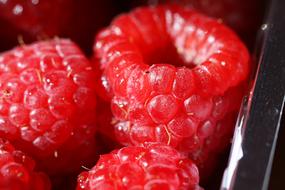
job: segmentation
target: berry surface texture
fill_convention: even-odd
[[[127,0],[123,1],[111,0],[0,0],[0,190],[172,190],[211,190],[218,189],[225,169],[241,103],[254,83],[251,76],[255,67],[254,60],[250,53],[261,15],[256,0],[249,2],[234,0]],[[256,18],[247,18],[248,13],[255,14]]]
[[[77,190],[95,190],[132,189],[159,190],[173,189],[188,190],[202,190],[199,186],[199,174],[197,166],[190,160],[182,156],[174,149],[166,145],[154,144],[149,144],[142,147],[126,147],[101,156],[97,164],[88,172],[83,172],[78,178],[78,185]]]
[[[98,34],[94,48],[95,55],[101,67],[106,88],[106,95],[112,97],[111,104],[112,111],[117,122],[114,128],[118,141],[125,145],[141,145],[146,142],[159,142],[169,145],[190,156],[191,159],[195,160],[200,168],[204,168],[208,158],[222,151],[229,144],[236,116],[244,90],[244,81],[248,78],[249,68],[249,54],[247,49],[235,33],[217,20],[204,16],[192,9],[174,5],[161,5],[154,7],[144,7],[136,9],[127,14],[123,14],[114,19],[111,25]]]
[[[43,172],[34,171],[35,167],[35,163],[33,159],[29,157],[21,151],[17,150],[6,140],[0,138],[0,189],[7,190],[48,190],[51,188],[49,180],[47,176]]]
[[[8,139],[18,147],[39,159],[51,161],[51,167],[47,164],[46,168],[51,170],[57,167],[57,162],[61,160],[65,157],[71,161],[77,158],[67,158],[66,155],[71,156],[70,151],[75,150],[83,146],[91,148],[81,152],[83,156],[86,151],[92,150],[93,145],[90,145],[95,131],[95,123],[96,97],[94,84],[92,83],[94,76],[92,69],[89,62],[73,42],[63,39],[54,39],[54,40],[39,42],[29,45],[23,45],[0,55],[0,137]],[[59,156],[59,159],[51,160]]]

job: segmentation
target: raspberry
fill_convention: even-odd
[[[201,189],[198,184],[199,182],[199,174],[198,169],[194,163],[180,154],[174,149],[166,145],[154,144],[148,144],[143,147],[126,147],[101,156],[97,164],[88,172],[83,172],[78,178],[78,183],[77,190],[102,189],[182,189]]]
[[[192,159],[197,160],[200,168],[202,168],[210,154],[222,151],[224,147],[218,141],[210,140],[219,136],[222,140],[226,136],[231,135],[234,124],[234,118],[230,124],[223,124],[223,120],[229,114],[235,115],[239,107],[241,98],[244,92],[243,81],[248,77],[249,63],[249,55],[247,49],[235,34],[229,29],[217,21],[204,16],[190,9],[172,5],[159,5],[161,6],[139,8],[128,14],[124,14],[116,18],[109,27],[102,31],[97,37],[97,42],[94,47],[95,54],[99,60],[103,71],[102,77],[105,77],[111,90],[113,98],[111,104],[112,112],[118,122],[115,126],[115,132],[119,141],[125,145],[140,145],[146,142],[161,142],[172,146],[183,152],[188,153]],[[228,145],[229,141],[224,144]]]
[[[70,38],[78,43],[85,50],[92,48],[92,42],[94,37],[94,33],[102,26],[108,23],[112,16],[117,11],[112,8],[110,0],[100,1],[87,0],[83,1],[67,0],[51,0],[47,1],[43,0],[6,0],[4,1],[0,1],[0,11],[1,43],[3,38],[5,43],[3,48],[7,49],[8,48],[18,44],[17,40],[19,35],[22,36],[25,42],[29,42],[50,37],[58,36]],[[110,11],[104,11],[108,9]]]
[[[13,190],[17,190],[21,189],[26,190],[47,190],[51,189],[49,179],[45,174],[41,172],[35,171],[35,163],[32,159],[22,152],[16,149],[6,140],[0,138],[0,189]]]
[[[46,167],[50,170],[55,169],[63,159],[65,154],[70,154],[74,150],[80,150],[80,147],[93,147],[91,138],[94,138],[95,127],[96,123],[95,119],[96,101],[95,87],[93,83],[94,79],[94,73],[89,62],[75,44],[68,40],[54,39],[54,40],[39,42],[29,45],[25,45],[4,53],[0,55],[0,126],[0,137],[4,137],[11,141],[15,146],[34,156],[41,164],[45,164],[44,160],[56,160]],[[75,157],[79,157],[85,155],[84,151],[91,151],[83,149],[80,154],[76,155],[73,160],[77,160]]]
[[[64,7],[71,9],[70,4],[66,1],[53,0],[50,2],[46,2],[41,0],[37,1],[27,0],[21,1],[23,0],[9,0],[0,2],[0,11],[1,9],[0,15],[3,19],[7,20],[13,25],[23,31],[28,31],[32,34],[40,34],[53,35],[57,33],[60,29],[60,25],[64,23],[70,15],[70,11],[62,11],[61,8]],[[54,14],[49,14],[52,9]],[[59,6],[54,6],[56,4]]]

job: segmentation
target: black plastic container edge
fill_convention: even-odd
[[[244,127],[242,133],[242,151],[243,155],[236,167],[234,177],[232,180],[230,189],[235,190],[264,190],[268,189],[268,186],[271,170],[280,124],[284,104],[285,86],[285,0],[271,0],[269,6],[267,17],[261,28],[262,30],[262,36],[257,43],[258,68],[253,88],[250,94],[244,120]]]

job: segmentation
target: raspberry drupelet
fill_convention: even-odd
[[[249,70],[249,53],[245,46],[233,31],[216,20],[207,17],[191,9],[175,5],[161,5],[153,7],[145,7],[139,8],[127,14],[123,14],[114,19],[110,26],[98,34],[94,48],[95,57],[99,62],[103,71],[101,78],[107,88],[105,96],[112,96],[111,105],[114,116],[118,123],[114,126],[119,141],[125,145],[140,145],[146,142],[160,142],[170,145],[187,154],[202,168],[208,157],[221,151],[229,144],[236,115],[245,88],[244,82],[248,76]]]
[[[0,138],[0,189],[11,190],[50,190],[51,186],[48,177],[44,173],[35,171],[35,163],[32,159],[22,152],[16,149],[6,140]]]
[[[75,44],[69,40],[61,39],[52,40],[39,42],[29,45],[24,45],[7,52],[0,54],[0,136],[8,139],[17,147],[33,156],[48,170],[53,173],[64,172],[58,168],[71,164],[63,171],[67,171],[74,167],[80,167],[83,163],[77,164],[73,162],[78,161],[82,162],[80,158],[81,156],[85,157],[95,151],[94,144],[96,101],[94,78],[94,73],[89,62]],[[80,150],[80,154],[76,154],[72,159],[65,155],[72,155],[76,150]]]
[[[199,187],[199,174],[198,169],[194,163],[189,159],[186,158],[170,146],[157,144],[148,144],[142,147],[126,147],[101,156],[97,164],[90,171],[81,173],[78,179],[78,183],[77,190],[84,190],[102,189],[106,190],[112,189],[123,190],[131,189],[142,190],[164,190],[168,189],[191,190],[196,190],[203,189]]]

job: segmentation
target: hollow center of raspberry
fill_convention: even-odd
[[[182,55],[178,53],[178,49],[175,47],[173,43],[169,43],[159,48],[154,49],[150,52],[147,52],[144,56],[145,62],[149,65],[157,64],[159,63],[170,64],[176,66],[188,66],[186,67],[191,68],[195,67],[195,64],[192,62],[187,62]]]
[[[151,44],[154,45],[149,47],[142,51],[145,62],[150,65],[159,63],[170,64],[176,66],[185,66],[189,68],[193,68],[196,66],[201,64],[207,60],[213,54],[219,49],[219,43],[214,43],[215,39],[214,37],[202,32],[201,32],[200,36],[203,36],[203,40],[198,40],[198,37],[192,37],[194,38],[189,37],[187,40],[183,41],[179,39],[179,37],[171,39],[171,38],[165,42],[159,45],[155,44]]]

